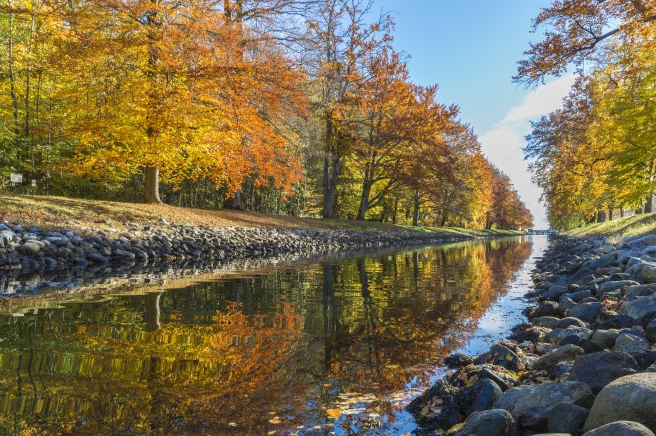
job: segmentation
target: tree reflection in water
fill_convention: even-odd
[[[390,394],[427,382],[439,360],[465,343],[473,334],[478,319],[495,299],[505,292],[508,281],[531,254],[531,242],[516,238],[419,249],[405,252],[365,256],[274,271],[254,277],[192,286],[185,289],[115,297],[97,301],[66,302],[63,307],[44,309],[22,316],[0,315],[0,434],[25,435],[170,435],[265,434],[274,430],[279,434],[328,434],[337,426],[376,427],[381,420],[394,420],[400,404]],[[341,417],[337,421],[327,416],[326,409],[340,409]]]

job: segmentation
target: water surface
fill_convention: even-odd
[[[101,298],[70,300],[16,313],[0,313],[0,435],[257,435],[402,434],[415,428],[411,417],[402,410],[408,399],[439,377],[441,359],[455,350],[478,351],[501,337],[518,318],[532,260],[544,250],[546,238],[497,239],[363,255],[243,273],[240,277],[192,285],[181,289],[149,288]]]

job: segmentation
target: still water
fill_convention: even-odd
[[[73,300],[19,313],[0,313],[0,435],[293,435],[403,434],[416,428],[410,416],[402,410],[410,398],[440,376],[439,361],[454,350],[479,351],[507,334],[508,327],[518,319],[531,267],[546,247],[546,237],[489,240],[345,257],[243,274],[238,278],[200,283],[180,289],[151,288],[102,298]]]

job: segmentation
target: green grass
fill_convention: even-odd
[[[656,214],[642,214],[629,217],[621,218],[606,222],[593,224],[566,232],[563,234],[576,237],[605,237],[610,240],[618,242],[635,237],[643,236],[647,234],[656,233]]]

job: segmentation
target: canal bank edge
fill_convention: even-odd
[[[494,344],[489,351],[479,356],[452,355],[443,362],[452,371],[408,406],[420,426],[419,434],[510,436],[546,434],[580,436],[653,436],[656,431],[656,259],[656,235],[648,235],[614,246],[601,239],[582,240],[564,237],[552,237],[550,247],[533,272],[534,289],[525,295],[536,303],[523,311],[529,321],[513,327],[509,340]]]
[[[378,247],[421,245],[461,241],[485,237],[506,236],[508,234],[479,236],[411,231],[396,231],[392,232],[374,231],[276,228],[209,227],[167,223],[164,219],[148,225],[140,224],[129,225],[127,231],[100,231],[81,233],[71,230],[45,230],[33,227],[27,228],[6,222],[0,224],[0,274],[16,276],[40,272],[101,265],[132,264],[144,264],[161,260],[225,260],[263,258],[282,255],[311,255],[357,249],[368,249]]]

